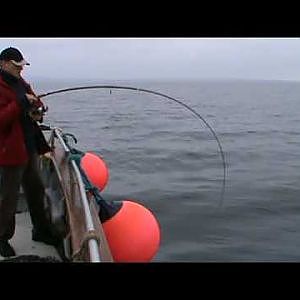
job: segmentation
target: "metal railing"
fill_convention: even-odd
[[[95,230],[91,212],[89,207],[89,203],[87,197],[84,184],[81,176],[80,171],[74,160],[71,160],[71,165],[73,169],[78,183],[80,194],[80,198],[82,202],[84,214],[84,218],[87,232],[94,232]],[[94,238],[90,238],[88,241],[89,253],[89,257],[90,255],[91,262],[101,262],[98,241]],[[63,138],[59,129],[58,128],[54,128],[53,130],[55,135],[58,139],[64,150],[67,156],[70,152],[69,148],[66,144]]]

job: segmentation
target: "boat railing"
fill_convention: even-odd
[[[104,261],[111,261],[110,252],[106,244],[101,246],[101,242],[105,244],[106,241],[100,221],[95,219],[95,206],[92,199],[88,199],[84,183],[82,179],[80,171],[76,163],[73,159],[69,159],[71,154],[71,150],[64,140],[62,132],[59,128],[51,128],[51,133],[49,141],[51,147],[55,147],[55,139],[58,139],[59,143],[63,150],[64,154],[59,158],[61,167],[60,170],[66,176],[61,176],[65,182],[63,184],[65,187],[67,197],[66,202],[71,230],[71,233],[73,242],[73,256],[75,260],[81,260],[83,248],[86,244],[88,252],[89,262],[99,262],[103,261],[101,257],[102,255],[104,257]],[[100,252],[107,252],[108,254],[102,253]],[[76,255],[80,259],[76,259]]]

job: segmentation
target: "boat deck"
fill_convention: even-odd
[[[9,259],[16,258],[19,256],[37,256],[43,258],[50,257],[55,259],[61,261],[61,259],[56,250],[53,246],[47,245],[41,242],[32,241],[31,233],[32,227],[30,219],[30,216],[28,211],[16,214],[16,230],[14,235],[10,242],[15,251],[17,256],[8,258]],[[6,259],[0,255],[0,260]]]

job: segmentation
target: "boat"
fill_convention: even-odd
[[[44,206],[48,221],[53,235],[61,241],[56,248],[31,240],[31,224],[25,200],[20,189],[20,194],[16,222],[16,233],[11,242],[18,255],[17,257],[3,259],[2,262],[16,261],[56,261],[79,262],[150,262],[159,249],[161,236],[159,223],[154,214],[148,209],[136,200],[126,199],[120,202],[114,201],[108,202],[104,200],[100,194],[102,187],[92,182],[85,169],[81,165],[81,158],[90,153],[84,153],[70,146],[70,138],[77,142],[73,134],[63,132],[61,128],[40,124],[44,134],[52,151],[40,157],[40,170],[45,189]],[[221,204],[224,196],[226,167],[224,155],[219,139],[213,129],[200,114],[181,101],[159,92],[133,87],[105,85],[96,85],[67,88],[53,91],[37,96],[41,98],[60,93],[89,89],[109,89],[111,94],[112,89],[130,90],[153,94],[175,102],[188,110],[208,127],[217,141],[222,158],[224,174],[221,196]],[[92,165],[93,170],[98,174],[103,171]]]
[[[31,226],[29,214],[26,203],[21,190],[19,200],[16,218],[16,232],[11,242],[17,253],[16,257],[3,259],[2,262],[34,261],[61,262],[113,262],[113,257],[99,217],[99,207],[93,194],[86,190],[82,174],[78,166],[74,160],[70,159],[72,150],[67,141],[70,134],[65,134],[60,128],[47,126],[42,124],[40,126],[50,146],[54,150],[40,157],[40,169],[41,175],[45,188],[45,193],[44,206],[51,230],[54,235],[60,239],[61,243],[56,247],[50,246],[37,242],[31,240]]]

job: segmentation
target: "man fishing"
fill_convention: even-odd
[[[16,48],[10,47],[3,50],[0,54],[0,255],[4,257],[16,256],[16,254],[9,241],[13,236],[15,232],[15,217],[20,187],[22,185],[27,202],[33,227],[32,234],[33,241],[40,241],[51,245],[55,245],[59,242],[51,233],[49,229],[47,219],[44,210],[44,187],[39,174],[38,163],[39,155],[49,152],[50,149],[37,122],[42,122],[45,107],[38,97],[34,93],[29,84],[22,78],[21,73],[24,66],[29,64],[23,57],[22,53]]]

